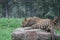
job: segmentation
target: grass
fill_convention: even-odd
[[[10,19],[6,18],[0,18],[0,40],[11,40],[11,34],[14,29],[21,27],[23,19],[24,18],[18,19],[20,18],[8,18]],[[60,34],[60,30],[55,30],[57,31],[55,32]]]
[[[55,33],[60,35],[60,29],[58,29],[54,32],[57,32]]]
[[[11,19],[5,18],[0,18],[0,40],[11,40],[11,34],[13,30],[19,27],[21,27],[21,26],[23,19],[22,17],[21,19],[15,18],[9,18]]]
[[[11,28],[7,28],[5,29],[0,29],[0,40],[11,40],[11,32],[15,29]]]

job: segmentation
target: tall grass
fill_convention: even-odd
[[[19,27],[21,27],[23,19],[24,18],[18,19],[20,18],[9,18],[11,19],[5,18],[0,18],[0,40],[11,40],[11,34],[13,30]]]

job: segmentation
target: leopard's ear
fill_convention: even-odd
[[[58,16],[54,18],[52,22],[55,23],[59,20],[60,16],[59,18]]]

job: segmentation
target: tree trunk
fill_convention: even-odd
[[[8,6],[9,8],[8,3],[9,2],[2,4],[3,11],[2,15],[4,15],[2,16],[7,18],[9,14],[9,10]]]

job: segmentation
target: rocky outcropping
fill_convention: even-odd
[[[39,29],[31,29],[31,27],[25,27],[25,28],[18,28],[12,32],[12,40],[52,40],[52,36],[51,33],[48,32],[45,32],[45,31]],[[56,39],[53,39],[53,40],[60,40],[60,39],[57,39],[57,36]],[[59,37],[58,38],[59,38]]]

